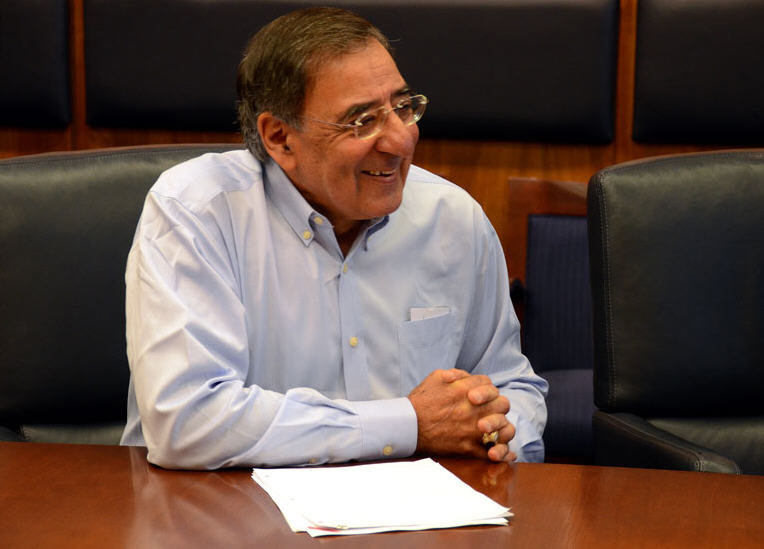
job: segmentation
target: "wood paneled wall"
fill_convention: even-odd
[[[576,145],[518,142],[432,140],[427,138],[425,124],[415,158],[415,163],[439,174],[466,188],[483,206],[503,240],[509,229],[507,221],[508,178],[515,177],[586,182],[593,173],[609,165],[641,157],[722,148],[713,146],[647,145],[636,143],[631,139],[634,78],[637,0],[621,0],[621,8],[616,93],[615,140],[608,145]],[[46,152],[146,144],[192,142],[241,142],[236,133],[91,128],[86,122],[83,8],[82,0],[70,0],[71,56],[72,75],[73,121],[66,129],[49,129],[0,128],[0,157]]]
[[[615,140],[609,145],[572,145],[518,142],[430,140],[426,138],[426,125],[417,151],[416,162],[469,188],[490,186],[494,181],[505,182],[509,176],[563,180],[586,181],[597,170],[617,162],[648,156],[720,148],[676,145],[646,145],[635,143],[631,138],[637,0],[621,0],[620,36],[617,79]],[[64,150],[157,143],[190,142],[240,142],[239,136],[235,133],[152,130],[135,130],[94,128],[86,125],[83,0],[70,0],[70,9],[73,122],[65,129],[44,129],[0,128],[0,157]]]

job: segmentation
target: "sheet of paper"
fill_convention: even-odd
[[[480,524],[505,524],[511,515],[509,510],[473,489],[430,458],[411,462],[390,462],[340,467],[273,469],[254,469],[252,477],[272,498],[282,512],[293,531],[306,531],[312,535],[342,535],[383,531],[441,528]]]

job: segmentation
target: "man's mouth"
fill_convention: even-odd
[[[395,174],[395,170],[386,171],[374,170],[364,170],[363,173],[369,175],[377,177],[389,177]]]

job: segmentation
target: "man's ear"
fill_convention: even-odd
[[[257,122],[258,130],[265,148],[268,153],[284,170],[288,172],[293,168],[294,161],[294,155],[288,144],[290,141],[290,135],[293,130],[290,126],[269,112],[259,114]]]

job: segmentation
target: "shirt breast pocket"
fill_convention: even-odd
[[[445,314],[421,320],[403,322],[398,325],[398,333],[399,353],[401,372],[401,394],[406,395],[415,387],[431,372],[436,369],[448,369],[454,367],[456,358],[457,340],[455,329],[455,313],[451,311]]]

